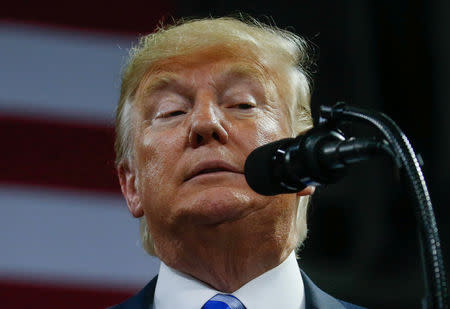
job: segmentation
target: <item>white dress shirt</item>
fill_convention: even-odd
[[[239,289],[231,294],[238,298],[248,309],[271,309],[275,308],[292,309],[305,309],[305,302],[303,281],[301,275],[295,256],[293,251],[286,260],[279,265],[247,283]],[[155,290],[154,305],[154,309],[199,309],[212,297],[218,293],[224,293],[216,290],[204,283],[190,276],[173,269],[161,262],[160,270]]]

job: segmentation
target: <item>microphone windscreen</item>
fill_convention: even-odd
[[[278,175],[275,170],[277,168],[274,158],[278,149],[282,148],[287,143],[293,140],[293,138],[288,138],[280,140],[261,146],[252,151],[247,158],[245,164],[244,171],[247,183],[254,191],[262,195],[270,196],[282,193],[285,193],[280,186],[280,180]]]

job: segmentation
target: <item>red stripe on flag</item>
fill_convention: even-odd
[[[98,31],[110,31],[118,33],[143,33],[152,32],[158,24],[166,19],[170,21],[174,11],[175,6],[172,1],[153,1],[149,2],[134,0],[126,2],[81,1],[69,2],[46,1],[27,1],[26,3],[19,1],[9,1],[2,5],[0,19],[12,21],[24,21],[34,23],[52,25],[56,25],[64,27]]]
[[[0,281],[0,288],[1,308],[6,309],[53,308],[76,309],[103,309],[122,302],[137,292],[126,288],[122,290],[114,289],[114,290],[102,287],[97,288],[91,287],[65,285],[17,282],[4,281]]]
[[[113,141],[114,137],[113,128],[104,127],[94,124],[59,122],[52,120],[43,120],[27,118],[20,118],[0,115],[0,139],[2,146],[0,153],[0,182],[57,187],[73,189],[81,189],[108,192],[120,192],[119,186],[114,167],[114,158]]]

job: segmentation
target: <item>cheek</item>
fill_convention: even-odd
[[[139,143],[136,146],[136,157],[138,164],[137,168],[139,189],[145,208],[154,207],[159,204],[164,197],[164,192],[171,189],[173,183],[172,179],[167,179],[175,174],[176,163],[178,159],[177,155],[182,153],[176,149],[181,143],[177,140],[170,138],[171,134],[147,134],[138,139]]]
[[[235,123],[232,127],[232,136],[236,136],[236,140],[240,150],[246,158],[255,148],[263,145],[283,138],[290,137],[287,121],[282,122],[281,117],[283,115],[278,115],[266,111],[257,118],[250,121]]]
[[[255,131],[256,135],[255,137],[256,147],[284,138],[288,137],[290,136],[288,127],[287,126],[287,121],[282,121],[281,116],[274,113],[269,113],[266,116],[256,123]]]

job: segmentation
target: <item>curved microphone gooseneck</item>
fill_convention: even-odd
[[[418,229],[422,263],[424,273],[426,293],[422,303],[423,309],[448,309],[448,290],[439,235],[430,197],[420,165],[409,140],[392,119],[381,113],[370,111],[348,106],[342,103],[338,103],[333,106],[320,106],[320,114],[319,125],[297,138],[290,138],[268,144],[254,150],[247,159],[245,165],[245,176],[250,187],[258,193],[265,195],[299,192],[308,185],[316,185],[334,183],[344,176],[349,166],[378,154],[389,154],[394,160],[401,171],[413,199]],[[376,129],[384,136],[383,140],[372,138],[346,138],[337,128],[339,124],[356,122],[367,124]]]

